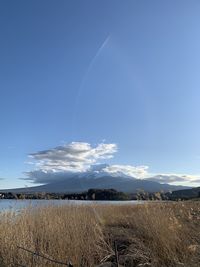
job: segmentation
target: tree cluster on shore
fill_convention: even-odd
[[[16,193],[10,192],[0,193],[0,199],[49,199],[78,200],[128,200],[130,199],[130,195],[122,192],[119,192],[113,189],[90,189],[86,192],[80,193],[49,193],[43,192],[27,193]]]
[[[89,189],[88,191],[80,193],[49,193],[45,192],[23,193],[4,192],[0,192],[0,199],[51,199],[72,200],[122,200],[120,201],[127,200],[166,200],[170,199],[170,195],[169,194],[167,195],[163,192],[150,193],[142,190],[138,190],[137,193],[131,193],[133,194],[121,192],[113,189]]]
[[[24,192],[20,193],[8,192],[0,192],[0,199],[50,199],[73,200],[122,200],[120,201],[127,200],[172,200],[174,201],[181,200],[200,199],[200,187],[195,188],[170,192],[156,192],[152,193],[150,192],[146,192],[143,190],[137,190],[137,193],[128,193],[120,192],[114,189],[90,189],[87,191],[80,193],[59,193],[37,192]]]

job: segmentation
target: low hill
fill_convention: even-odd
[[[174,200],[183,199],[181,200],[186,200],[200,197],[200,187],[196,187],[196,188],[180,190],[173,191],[173,192],[165,194],[167,195],[169,199]]]

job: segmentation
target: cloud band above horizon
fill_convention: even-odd
[[[200,178],[197,176],[170,174],[152,174],[148,172],[149,167],[145,165],[138,166],[114,164],[112,165],[102,164],[102,160],[107,160],[113,158],[113,156],[118,150],[117,144],[111,143],[107,144],[105,143],[101,143],[94,146],[85,142],[71,142],[71,143],[56,147],[52,149],[45,150],[30,154],[31,162],[35,167],[32,171],[25,172],[26,178],[22,178],[38,184],[43,184],[61,181],[73,176],[86,177],[89,175],[94,178],[104,176],[131,178],[146,179],[156,182],[163,183],[184,183],[188,181],[195,183]]]

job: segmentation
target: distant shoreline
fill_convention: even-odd
[[[185,200],[200,199],[200,188],[192,188],[194,189],[181,190],[170,192],[157,192],[153,193],[140,190],[136,193],[130,193],[120,192],[116,190],[112,189],[90,189],[87,191],[80,193],[58,193],[36,192],[23,192],[19,193],[9,192],[0,192],[0,199],[22,199],[35,200],[33,199],[42,200],[78,200],[85,201],[89,200],[102,201],[122,201],[139,200],[156,201],[160,200],[161,201],[172,200],[176,201],[181,200]]]

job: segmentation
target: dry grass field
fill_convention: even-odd
[[[195,267],[200,266],[200,202],[194,202],[162,203],[151,203],[143,205],[119,205],[75,206],[71,206],[51,207],[27,209],[19,214],[10,212],[0,214],[0,266],[36,266],[40,267],[49,266],[63,266],[48,261],[43,258],[33,255],[19,248],[19,246],[40,254],[49,258],[64,262],[71,261],[75,267],[94,267],[103,262],[110,262],[110,266],[114,266],[115,256],[113,245],[116,241],[120,266],[138,266],[167,267],[186,266]]]

